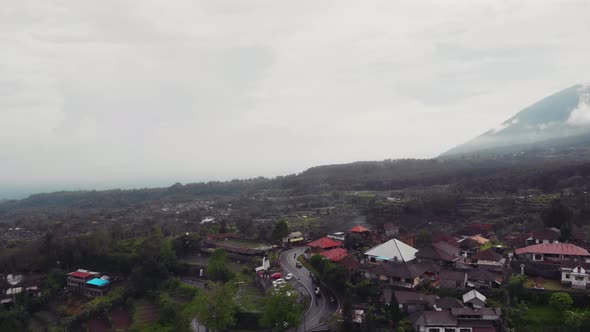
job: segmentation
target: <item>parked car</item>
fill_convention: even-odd
[[[302,266],[301,262],[297,261],[296,263],[296,267],[298,268],[302,268]]]
[[[277,272],[271,275],[272,280],[273,279],[278,279],[282,278],[282,274],[279,272]]]
[[[275,287],[279,287],[286,284],[286,281],[283,279],[278,279],[274,281],[273,280],[273,284]]]
[[[285,281],[286,279],[287,281],[292,279],[293,278],[293,274],[292,273],[288,273],[285,277]]]

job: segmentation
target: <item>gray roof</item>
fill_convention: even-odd
[[[455,298],[450,297],[446,297],[444,298],[438,299],[435,304],[436,304],[436,307],[443,309],[460,308],[464,308],[464,307],[463,303],[459,300]]]
[[[429,304],[434,304],[439,297],[435,295],[430,295],[424,294],[420,292],[406,291],[396,291],[394,292],[396,300],[400,304],[420,303]]]
[[[378,275],[382,275],[390,277],[409,278],[415,278],[421,276],[424,272],[418,265],[410,263],[404,263],[386,262],[375,267],[371,272]]]
[[[461,271],[442,270],[439,274],[440,280],[445,280],[460,281],[464,282],[466,279],[466,272],[462,271]]]
[[[500,309],[494,308],[470,309],[472,308],[453,308],[451,309],[450,309],[453,316],[467,316],[465,315],[474,316],[481,316],[485,315],[487,316],[500,315],[501,313]]]
[[[483,295],[475,290],[471,290],[463,295],[463,302],[466,303],[473,300],[477,298],[485,303],[487,298]]]
[[[449,310],[444,310],[440,311],[425,311],[420,315],[416,321],[416,325],[425,326],[457,326],[457,319],[453,316]]]

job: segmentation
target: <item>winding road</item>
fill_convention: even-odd
[[[311,297],[310,306],[306,310],[302,324],[298,327],[297,332],[304,332],[320,330],[324,330],[327,326],[327,319],[338,310],[340,305],[337,299],[324,284],[320,285],[321,295],[317,300],[316,304],[316,297],[313,291],[316,286],[311,279],[309,270],[304,267],[298,268],[295,265],[297,261],[295,256],[303,255],[307,247],[299,247],[283,252],[280,256],[279,261],[285,273],[293,273],[293,278],[291,281],[294,287],[299,288],[303,287]],[[334,297],[335,303],[330,303],[330,297]]]
[[[293,277],[289,282],[299,291],[308,293],[310,298],[310,304],[306,309],[302,323],[296,330],[298,332],[310,332],[327,330],[327,319],[340,308],[340,304],[338,300],[324,284],[320,285],[321,296],[316,298],[313,291],[317,285],[311,279],[309,270],[304,267],[296,268],[296,257],[303,255],[307,247],[298,247],[284,252],[280,255],[279,260],[285,276],[288,273],[292,273]],[[195,332],[202,332],[207,331],[206,327],[198,322],[195,317],[191,322],[191,329]],[[330,297],[334,298],[334,303],[330,303]]]

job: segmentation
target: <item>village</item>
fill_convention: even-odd
[[[512,328],[526,326],[555,326],[568,311],[575,313],[585,306],[588,294],[590,257],[584,241],[578,242],[575,236],[564,242],[562,231],[554,227],[533,227],[515,232],[498,232],[494,224],[470,223],[445,233],[438,227],[417,229],[390,222],[374,225],[365,223],[328,233],[298,231],[299,223],[270,220],[273,242],[245,236],[235,224],[226,223],[221,227],[217,219],[226,212],[224,207],[217,216],[203,216],[197,226],[201,232],[164,237],[168,241],[182,240],[187,249],[177,253],[179,266],[170,276],[196,292],[209,292],[213,282],[219,280],[211,269],[211,259],[222,252],[227,259],[224,264],[238,288],[231,300],[238,308],[237,322],[249,331],[264,328],[258,323],[264,314],[260,306],[274,292],[281,290],[297,298],[297,302],[304,310],[291,328],[298,331],[322,331],[339,330],[362,331],[478,332],[508,331]],[[115,269],[96,272],[92,262],[66,270],[64,281],[58,281],[52,294],[79,308],[94,306],[100,298],[119,296],[118,288],[129,287],[133,277]],[[0,303],[4,308],[12,308],[24,295],[35,298],[46,296],[47,275],[31,273],[3,275]],[[126,322],[118,330],[135,325],[137,306],[134,302],[130,311],[122,316],[123,309],[116,311],[118,319]],[[554,294],[567,297],[570,304],[559,312],[550,304]],[[90,331],[102,331],[94,319],[83,318],[80,324]],[[207,326],[193,314],[192,331]],[[585,316],[572,323],[580,327]]]

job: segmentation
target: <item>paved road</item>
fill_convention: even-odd
[[[318,330],[326,326],[327,320],[330,316],[338,310],[339,304],[335,296],[323,285],[320,286],[321,292],[321,296],[317,298],[317,304],[315,295],[313,292],[316,286],[311,279],[309,271],[304,267],[298,268],[295,266],[296,260],[293,255],[303,255],[307,247],[299,247],[284,252],[279,256],[280,263],[285,273],[292,273],[294,277],[291,282],[296,286],[297,283],[305,288],[311,297],[310,306],[305,310],[304,321],[297,330],[297,332],[302,332]],[[329,301],[333,295],[335,303]]]

